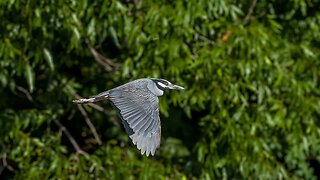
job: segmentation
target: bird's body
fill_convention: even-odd
[[[181,87],[173,84],[166,80],[162,79],[152,79],[144,78],[142,79],[138,79],[115,88],[104,92],[87,99],[76,100],[73,102],[80,103],[89,103],[98,101],[106,99],[110,100],[113,105],[118,109],[123,124],[132,141],[143,154],[150,155],[148,154],[154,155],[156,149],[160,146],[161,134],[161,126],[159,114],[158,101],[158,96],[163,95],[163,89],[184,89]]]

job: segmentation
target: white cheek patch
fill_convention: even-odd
[[[167,86],[160,82],[158,82],[158,86],[159,85],[164,88],[168,87]]]

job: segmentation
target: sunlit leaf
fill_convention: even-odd
[[[29,91],[32,92],[33,92],[34,88],[35,81],[34,77],[35,77],[33,70],[29,63],[26,63],[25,70],[25,77],[27,81],[29,87]]]
[[[44,51],[43,49],[45,59],[47,62],[51,71],[54,71],[54,65],[53,60],[51,54],[48,49],[44,48]]]

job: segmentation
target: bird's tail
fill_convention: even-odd
[[[83,98],[71,101],[78,104],[92,103],[108,99],[109,95],[109,91],[105,91],[107,92],[103,92],[97,95],[93,96],[89,98]]]

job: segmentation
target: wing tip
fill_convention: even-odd
[[[130,139],[131,137],[133,143],[141,153],[141,155],[147,155],[145,156],[149,157],[149,155],[154,156],[157,149],[159,148],[160,144],[160,139],[154,134],[155,135],[148,137],[142,135],[144,134],[137,135],[136,133],[130,136]],[[154,139],[155,138],[157,139]]]

